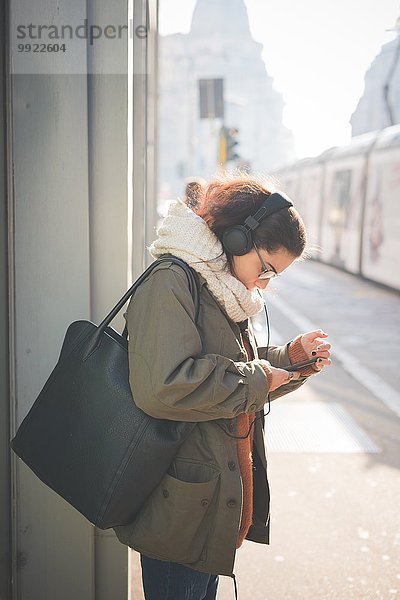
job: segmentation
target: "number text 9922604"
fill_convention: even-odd
[[[66,43],[61,44],[51,43],[47,44],[43,43],[36,43],[34,44],[28,43],[22,44],[21,42],[18,46],[18,52],[27,52],[27,53],[31,52],[35,53],[37,52],[56,53],[61,52],[65,53],[67,50]]]

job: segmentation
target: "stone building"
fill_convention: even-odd
[[[372,63],[365,76],[365,89],[350,120],[352,128],[352,137],[371,131],[377,130],[400,123],[400,18],[395,28],[399,31],[397,38],[385,44]],[[385,99],[385,86],[388,86],[387,101]]]
[[[247,10],[243,0],[197,0],[189,34],[178,33],[162,37],[160,41],[159,84],[159,174],[160,198],[170,198],[182,194],[184,178],[192,176],[200,176],[208,178],[217,171],[217,139],[222,119],[199,119],[199,104],[198,80],[204,78],[224,78],[225,123],[226,127],[235,127],[239,130],[237,150],[242,160],[248,163],[252,172],[262,172],[269,171],[295,159],[292,134],[282,123],[283,100],[280,93],[273,89],[273,79],[269,76],[261,55],[263,46],[252,39],[250,31]]]

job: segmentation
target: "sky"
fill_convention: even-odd
[[[248,10],[251,32],[254,39],[263,44],[263,57],[268,72],[274,81],[274,89],[282,94],[284,103],[283,122],[293,133],[297,157],[316,156],[329,147],[347,144],[351,138],[350,118],[364,90],[364,76],[374,58],[384,44],[394,39],[396,33],[385,31],[393,28],[400,13],[400,0],[286,0],[244,0]],[[160,34],[165,35],[177,32],[189,33],[192,11],[197,0],[160,0]]]

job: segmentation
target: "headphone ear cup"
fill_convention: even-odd
[[[222,244],[226,252],[232,255],[239,256],[245,255],[251,250],[252,244],[252,240],[250,231],[245,227],[241,225],[238,225],[227,230],[223,235]]]

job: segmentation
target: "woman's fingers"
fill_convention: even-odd
[[[323,358],[328,359],[330,356],[330,352],[328,351],[324,352],[320,352],[316,353],[317,358]]]
[[[324,338],[328,337],[328,333],[327,335],[323,330],[319,329],[310,332],[304,333],[302,337],[302,341],[306,341],[307,343],[311,343],[315,342],[318,338]]]
[[[326,345],[321,345],[311,352],[311,355],[314,356],[328,358],[330,355],[331,344],[324,344]]]
[[[316,356],[322,356],[327,357],[324,353],[328,352],[332,347],[330,343],[322,339],[321,340],[321,335],[328,336],[323,331],[322,334],[320,329],[315,332],[311,332],[302,335],[301,342],[304,350],[309,357]]]
[[[328,350],[332,347],[330,343],[326,342],[325,342],[317,345],[316,348],[317,351],[322,350]]]
[[[318,370],[321,370],[323,367],[328,366],[330,365],[332,361],[328,358],[323,358],[321,357],[316,361],[315,366]]]
[[[301,340],[301,344],[307,356],[317,358],[316,362],[313,366],[314,370],[321,371],[326,366],[328,366],[332,363],[330,358],[332,345],[324,339],[329,336],[321,329],[302,334]]]
[[[324,343],[324,338],[328,337],[326,333],[321,330],[316,330],[302,334],[301,339],[301,343],[303,348],[306,352],[310,352],[323,343]]]

